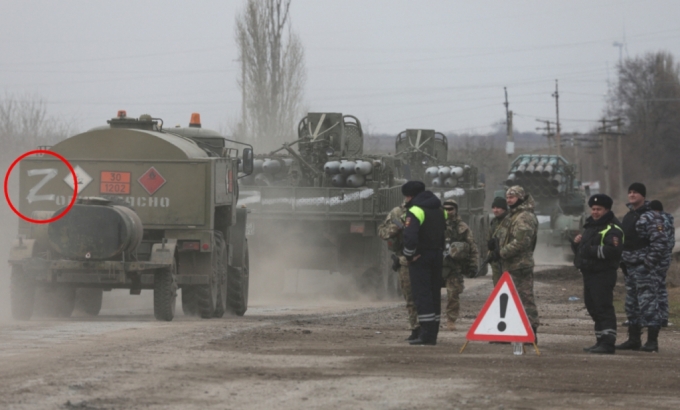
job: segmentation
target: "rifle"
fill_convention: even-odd
[[[481,265],[475,277],[479,277],[483,272],[487,264],[493,262],[498,261],[501,271],[503,270],[501,260],[497,257],[500,252],[500,243],[498,238],[494,238],[491,240],[493,243],[492,250],[489,250],[487,256]]]
[[[392,218],[391,221],[399,230],[403,230],[404,229],[404,225],[403,224],[399,219],[395,217],[396,218]]]
[[[398,258],[395,254],[391,254],[392,264],[392,270],[396,272],[399,270],[401,264],[400,263],[399,256]]]

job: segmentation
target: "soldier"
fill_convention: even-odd
[[[458,203],[452,199],[444,201],[443,207],[447,214],[445,236],[448,249],[445,253],[442,274],[447,290],[447,301],[446,312],[448,321],[447,330],[451,331],[455,330],[455,323],[458,317],[460,308],[459,295],[464,291],[464,276],[473,277],[477,275],[479,253],[472,232],[466,223],[462,221],[458,213]]]
[[[379,237],[387,242],[388,249],[393,252],[397,259],[393,268],[396,267],[399,277],[401,290],[406,303],[411,334],[406,340],[416,340],[419,334],[419,327],[417,319],[417,314],[413,300],[409,275],[408,263],[403,253],[403,229],[406,215],[405,204],[401,206],[393,208],[384,221],[378,228],[378,233]]]
[[[658,352],[658,338],[661,322],[659,311],[658,291],[661,280],[661,267],[668,249],[668,238],[665,231],[663,218],[649,209],[649,202],[645,200],[646,188],[642,183],[632,183],[628,189],[629,211],[624,217],[622,224],[625,239],[622,257],[623,262],[622,266],[626,282],[626,293],[625,310],[629,322],[628,331],[628,340],[615,348],[622,350],[642,350],[648,352]],[[641,334],[643,326],[648,328],[648,339],[644,346],[641,346]]]
[[[668,240],[668,247],[667,252],[660,267],[661,280],[659,290],[659,307],[661,319],[661,327],[667,327],[669,315],[668,294],[666,283],[667,272],[670,266],[672,256],[672,252],[675,245],[675,240],[674,219],[671,214],[664,212],[663,205],[660,201],[656,200],[650,201],[650,209],[660,215],[664,221],[664,229],[667,234]]]
[[[613,303],[613,293],[617,277],[617,271],[623,247],[623,230],[611,209],[614,201],[608,196],[603,194],[596,194],[590,197],[588,204],[591,209],[591,215],[584,225],[584,232],[576,236],[571,244],[575,255],[574,264],[582,273],[584,286],[584,301],[588,312],[594,322],[596,344],[583,350],[587,352],[599,354],[614,354],[616,337],[616,315]]]
[[[499,238],[497,234],[501,223],[507,214],[508,207],[506,199],[501,197],[495,197],[492,203],[492,212],[494,216],[490,223],[486,239],[489,252],[493,251],[495,247],[494,241],[498,240]],[[494,261],[489,263],[492,270],[492,278],[494,286],[498,283],[502,274],[501,267],[499,261]]]
[[[534,288],[533,273],[534,264],[533,253],[536,245],[537,237],[538,221],[534,213],[534,201],[531,195],[527,195],[521,186],[511,186],[506,193],[506,200],[509,207],[508,215],[501,221],[496,234],[500,239],[500,249],[496,249],[493,256],[494,260],[500,260],[504,271],[509,272],[515,285],[535,335],[539,324],[538,312],[534,299],[533,286]]]
[[[402,193],[405,197],[407,210],[403,238],[404,242],[403,253],[409,263],[409,271],[414,302],[416,306],[420,331],[418,338],[408,342],[413,345],[436,345],[439,328],[441,308],[442,264],[442,254],[445,243],[445,224],[446,214],[441,209],[441,201],[431,192],[425,190],[425,185],[419,181],[409,181],[402,186]]]

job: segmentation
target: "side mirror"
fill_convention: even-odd
[[[253,149],[251,148],[244,148],[243,151],[242,168],[243,172],[245,175],[249,175],[253,173],[254,168],[253,161]]]

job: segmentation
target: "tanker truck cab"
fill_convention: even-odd
[[[22,214],[38,222],[64,214],[61,219],[47,224],[19,221],[19,237],[10,251],[12,315],[16,319],[27,320],[32,316],[36,297],[47,300],[47,311],[59,316],[69,316],[76,306],[88,314],[97,315],[101,309],[102,291],[117,288],[129,289],[131,294],[140,294],[143,289],[152,289],[154,296],[154,315],[159,320],[172,320],[175,314],[176,297],[179,290],[184,313],[205,318],[220,317],[228,310],[242,316],[247,308],[249,272],[248,248],[245,232],[247,210],[236,206],[239,194],[237,180],[239,169],[252,172],[253,155],[251,146],[226,139],[217,132],[200,128],[200,116],[193,114],[190,127],[165,130],[161,119],[143,115],[138,118],[128,117],[125,111],[120,111],[108,124],[68,138],[49,149],[66,159],[71,167],[52,155],[30,156],[22,160],[17,168],[20,182],[18,208]]]

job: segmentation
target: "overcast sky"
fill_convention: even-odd
[[[357,116],[368,131],[395,134],[406,128],[432,128],[443,131],[488,133],[494,123],[504,119],[503,86],[507,86],[516,129],[529,132],[539,126],[537,118],[555,120],[554,81],[559,79],[560,111],[563,131],[587,131],[601,115],[609,80],[614,80],[620,49],[612,44],[625,41],[623,57],[666,49],[680,59],[680,0],[607,0],[515,1],[292,0],[292,24],[305,46],[308,77],[305,102],[311,111],[334,111]],[[234,38],[234,17],[243,9],[244,0],[73,1],[63,0],[0,0],[0,93],[46,100],[49,114],[74,120],[80,130],[103,124],[121,108],[134,117],[147,112],[165,120],[166,125],[188,124],[191,112],[201,112],[204,127],[219,128],[235,122],[240,114],[240,93],[237,87],[238,64]]]

